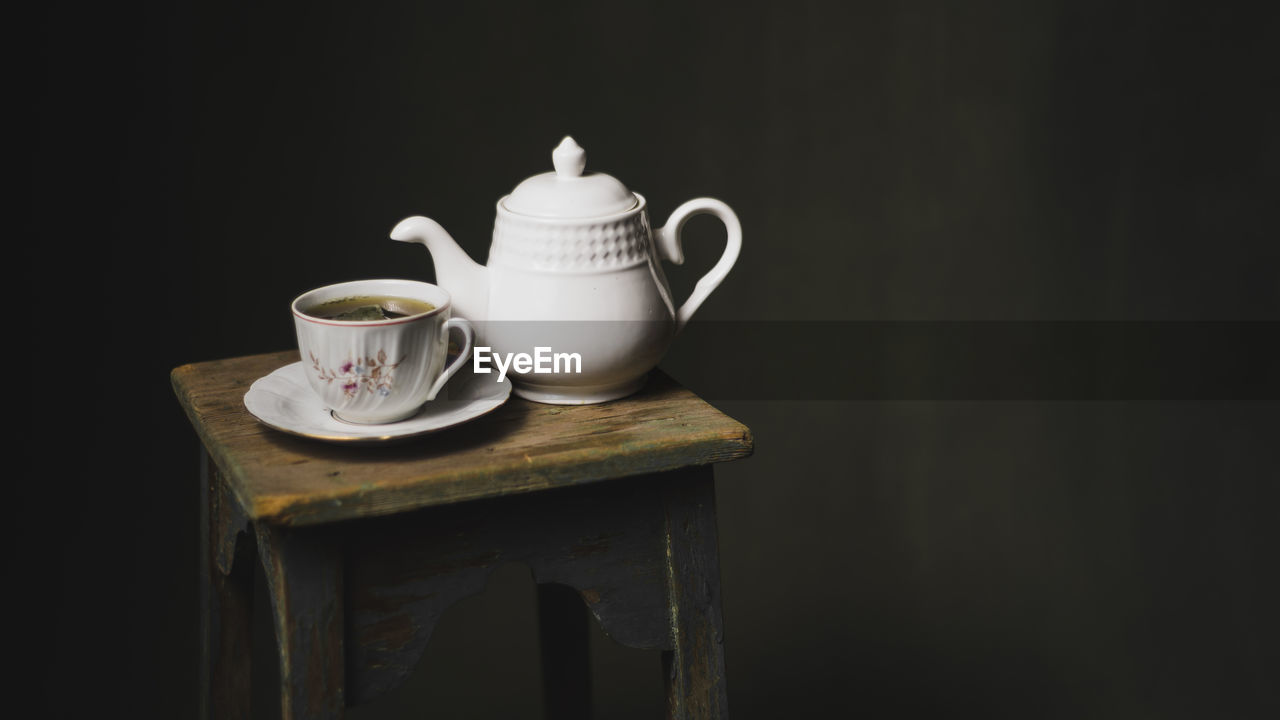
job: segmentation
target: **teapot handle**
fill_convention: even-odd
[[[741,225],[736,215],[729,206],[722,201],[710,198],[698,198],[686,202],[675,209],[664,226],[655,231],[655,243],[659,257],[680,266],[684,261],[681,238],[682,227],[690,217],[700,214],[714,215],[725,224],[727,232],[726,247],[719,261],[696,284],[690,296],[675,314],[675,332],[679,333],[693,314],[725,277],[735,263],[741,248]]]

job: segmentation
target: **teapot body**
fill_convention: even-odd
[[[645,199],[605,173],[584,173],[585,153],[567,136],[552,153],[555,172],[531,176],[499,201],[487,266],[475,263],[436,221],[420,216],[403,219],[391,232],[392,240],[421,243],[429,249],[435,262],[437,283],[450,293],[455,310],[475,326],[474,370],[510,376],[515,393],[532,400],[558,404],[588,404],[620,398],[638,390],[695,311],[726,276],[739,255],[742,231],[736,215],[724,202],[711,198],[691,199],[675,209],[661,228],[652,228]],[[680,229],[691,216],[709,213],[725,223],[727,244],[719,261],[698,281],[689,297],[677,307],[662,269],[662,262],[684,263]]]
[[[538,218],[510,212],[499,200],[492,244],[487,265],[490,275],[487,317],[480,325],[478,344],[487,346],[489,355],[509,361],[507,373],[515,382],[515,392],[528,399],[557,404],[595,403],[628,395],[641,387],[647,374],[665,354],[675,334],[675,307],[660,263],[644,199],[637,194],[637,207],[613,215],[594,218]],[[509,362],[522,354],[534,360],[532,365]]]

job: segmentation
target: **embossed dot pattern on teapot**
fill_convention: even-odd
[[[539,346],[582,355],[580,372],[545,375],[510,373],[514,393],[535,401],[559,404],[583,404],[609,401],[636,392],[701,304],[728,274],[741,249],[741,228],[736,214],[723,202],[709,198],[690,200],[674,210],[663,227],[653,230],[644,198],[607,174],[586,172],[586,152],[568,136],[552,153],[555,171],[529,177],[497,202],[493,237],[487,267],[476,264],[438,223],[421,215],[404,219],[391,232],[392,239],[426,245],[436,266],[436,282],[452,295],[457,314],[477,323],[477,344],[502,354],[531,353]],[[706,213],[721,219],[727,229],[726,248],[717,264],[699,280],[689,298],[676,308],[660,261],[682,264],[681,229],[690,216]]]
[[[647,262],[652,245],[647,215],[640,213],[632,213],[620,218],[579,224],[570,227],[556,226],[510,214],[501,214],[496,221],[489,259],[490,263],[500,263],[555,272],[620,269]]]

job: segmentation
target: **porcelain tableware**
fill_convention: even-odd
[[[661,360],[675,336],[733,267],[741,248],[741,225],[727,204],[712,198],[693,199],[676,208],[662,227],[652,230],[645,198],[605,173],[585,173],[585,151],[568,136],[551,154],[555,171],[529,177],[497,202],[495,225],[487,265],[476,264],[438,223],[421,215],[404,219],[390,232],[393,240],[422,243],[431,251],[438,283],[452,294],[458,313],[476,322],[477,343],[488,354],[510,358],[533,354],[538,349],[580,356],[575,371],[539,373],[533,365],[513,366],[514,393],[535,401],[560,404],[596,403],[622,397],[640,389],[648,372]],[[677,307],[663,271],[662,261],[683,264],[681,230],[688,218],[703,213],[718,217],[726,226],[727,242],[721,258],[698,282],[689,298]]]
[[[291,305],[305,378],[321,402],[340,419],[349,423],[384,424],[416,415],[423,404],[435,398],[446,382],[470,359],[475,334],[467,320],[452,316],[453,307],[449,293],[437,286],[413,280],[377,279],[346,282],[315,289],[298,296]],[[325,302],[364,296],[396,296],[422,301],[435,305],[430,311],[393,319],[358,321],[341,321],[309,315],[307,310]],[[461,355],[450,363],[446,363],[450,331],[457,329],[462,335]]]
[[[286,433],[318,440],[347,444],[381,443],[407,439],[433,433],[465,423],[487,414],[505,403],[511,393],[511,382],[498,382],[490,376],[472,374],[468,369],[462,369],[447,387],[447,396],[423,404],[413,416],[396,422],[383,424],[352,424],[338,419],[313,391],[306,376],[307,366],[301,361],[280,368],[254,382],[243,398],[247,410],[264,425]]]

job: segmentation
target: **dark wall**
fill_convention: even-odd
[[[834,3],[277,3],[179,2],[141,6],[49,7],[15,21],[27,132],[21,135],[24,225],[8,270],[26,277],[40,317],[24,371],[26,472],[15,480],[14,570],[9,588],[29,601],[28,691],[51,716],[86,710],[163,718],[193,714],[197,644],[195,439],[168,386],[168,370],[182,363],[291,348],[287,302],[306,288],[363,276],[434,277],[426,251],[386,239],[396,220],[420,212],[441,221],[478,260],[486,256],[495,200],[526,176],[549,169],[549,151],[567,133],[588,149],[588,163],[646,195],[657,224],[684,199],[712,194],[737,209],[745,230],[742,258],[687,332],[729,339],[723,348],[688,340],[674,347],[667,368],[697,391],[726,364],[777,363],[788,343],[808,347],[806,377],[845,373],[860,324],[887,321],[1261,321],[1250,332],[1273,334],[1280,310],[1277,197],[1280,154],[1275,17],[1219,4],[1122,2]],[[758,454],[718,473],[730,691],[736,717],[829,715],[866,709],[933,716],[969,710],[991,715],[1265,717],[1280,711],[1274,521],[1280,428],[1274,391],[1215,396],[935,397],[787,396],[783,377],[762,373],[715,398],[756,432]],[[380,718],[421,701],[495,717],[538,704],[528,579],[506,571],[442,633],[409,688],[358,716]],[[656,659],[625,654],[597,636],[598,704],[616,718],[658,713]],[[678,296],[715,260],[724,236],[712,220],[690,222],[687,266],[670,271]],[[768,358],[742,357],[718,322],[739,322],[778,342]],[[952,360],[943,353],[916,359],[921,373],[946,376]],[[786,337],[795,319],[830,336]],[[73,320],[46,319],[45,308],[70,306]]]

